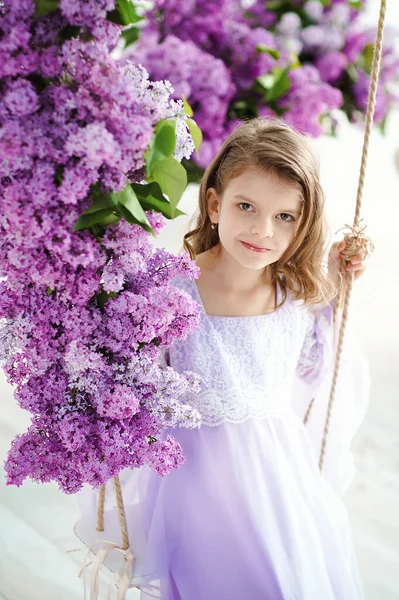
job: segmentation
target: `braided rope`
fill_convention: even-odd
[[[117,476],[113,478],[114,482],[114,486],[116,495],[119,521],[120,528],[122,539],[122,548],[125,550],[129,548],[129,540],[125,512],[123,499],[121,487],[119,477]]]
[[[365,131],[356,202],[354,221],[352,227],[345,225],[350,230],[345,236],[346,246],[342,254],[344,264],[347,259],[361,251],[365,252],[365,256],[373,251],[374,247],[370,239],[363,234],[365,228],[361,228],[359,219],[362,201],[369,145],[375,108],[378,81],[380,73],[386,4],[386,0],[381,0],[376,41],[373,56],[371,79],[369,92],[365,126]],[[340,294],[340,298],[336,303],[338,309],[343,297],[343,307],[342,318],[339,332],[333,376],[320,454],[319,467],[322,471],[325,459],[327,440],[331,421],[333,405],[337,384],[339,369],[342,353],[344,337],[349,311],[349,303],[354,279],[354,275],[345,271],[344,289]],[[309,419],[310,408],[305,418]],[[309,408],[314,404],[313,399]]]
[[[118,516],[122,540],[122,549],[126,551],[129,547],[129,543],[127,525],[123,497],[119,478],[117,476],[113,478],[116,497]],[[105,496],[106,484],[102,484],[99,489],[97,516],[97,531],[104,531],[104,516]]]
[[[98,499],[97,516],[97,531],[104,531],[104,515],[105,495],[105,491],[106,487],[105,484],[100,486],[99,491]]]

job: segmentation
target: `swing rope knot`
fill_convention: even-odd
[[[375,248],[371,239],[363,233],[368,228],[366,224],[363,228],[360,223],[365,219],[361,219],[358,223],[351,226],[347,224],[336,232],[338,233],[341,231],[347,231],[344,235],[345,247],[341,253],[342,256],[345,261],[349,261],[354,256],[362,252],[365,258],[373,253]]]

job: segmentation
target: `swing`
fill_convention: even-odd
[[[125,600],[128,589],[134,587],[145,590],[149,597],[160,598],[160,587],[157,581],[141,586],[140,579],[140,557],[136,560],[130,546],[127,525],[127,516],[123,500],[120,479],[117,475],[113,480],[117,504],[117,512],[109,516],[109,523],[119,521],[122,543],[118,544],[105,539],[104,514],[106,483],[99,488],[96,523],[83,518],[75,525],[75,533],[89,549],[80,575],[85,576],[88,556],[94,553],[90,595],[90,600],[97,600],[99,589],[99,572],[103,564],[114,576],[109,588],[108,599],[112,590],[112,586],[116,586],[118,600]],[[319,459],[319,467],[322,472],[325,460],[327,441],[330,427],[341,359],[345,332],[349,311],[349,305],[354,276],[343,268],[346,261],[359,252],[363,252],[365,256],[370,255],[374,248],[370,239],[364,235],[365,227],[361,227],[360,213],[362,201],[369,145],[376,101],[376,95],[381,63],[383,37],[386,8],[386,0],[381,0],[376,40],[374,49],[365,125],[365,129],[353,226],[345,225],[347,231],[344,236],[346,247],[342,253],[341,272],[345,274],[336,299],[333,313],[334,325],[337,326],[338,309],[342,306],[342,315],[338,332],[334,366]],[[310,403],[303,419],[306,426],[315,403],[314,397]],[[144,531],[135,531],[135,538],[144,541]],[[132,518],[135,507],[128,507],[128,516]],[[133,566],[138,574],[133,577]],[[111,552],[116,549],[120,555]],[[86,599],[86,585],[84,591]]]

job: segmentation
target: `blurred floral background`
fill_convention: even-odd
[[[211,0],[155,0],[143,14],[144,19],[130,28],[130,38],[125,31],[125,49],[123,54],[144,65],[153,79],[169,79],[175,88],[176,97],[186,96],[194,112],[194,116],[205,137],[198,158],[194,155],[191,161],[204,168],[217,152],[226,136],[240,119],[264,115],[279,116],[298,129],[313,136],[336,135],[339,127],[337,112],[343,112],[351,124],[363,121],[366,108],[376,27],[364,24],[362,17],[367,6],[367,0],[266,0],[246,1],[222,0],[216,3]],[[399,55],[395,46],[399,31],[388,25],[385,34],[381,72],[374,121],[383,132],[391,110],[398,104]]]

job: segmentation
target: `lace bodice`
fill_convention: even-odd
[[[183,400],[200,411],[203,425],[214,426],[224,422],[239,423],[251,418],[260,419],[270,416],[280,416],[290,409],[292,387],[295,373],[308,380],[314,380],[321,371],[330,332],[332,336],[332,307],[328,306],[320,311],[311,311],[288,298],[282,307],[273,313],[255,316],[229,317],[207,315],[204,308],[195,282],[176,278],[173,283],[200,303],[201,321],[199,329],[182,341],[176,342],[163,356],[164,365],[169,365],[181,372],[185,370],[194,371],[202,377],[202,388],[199,394],[189,394]]]

